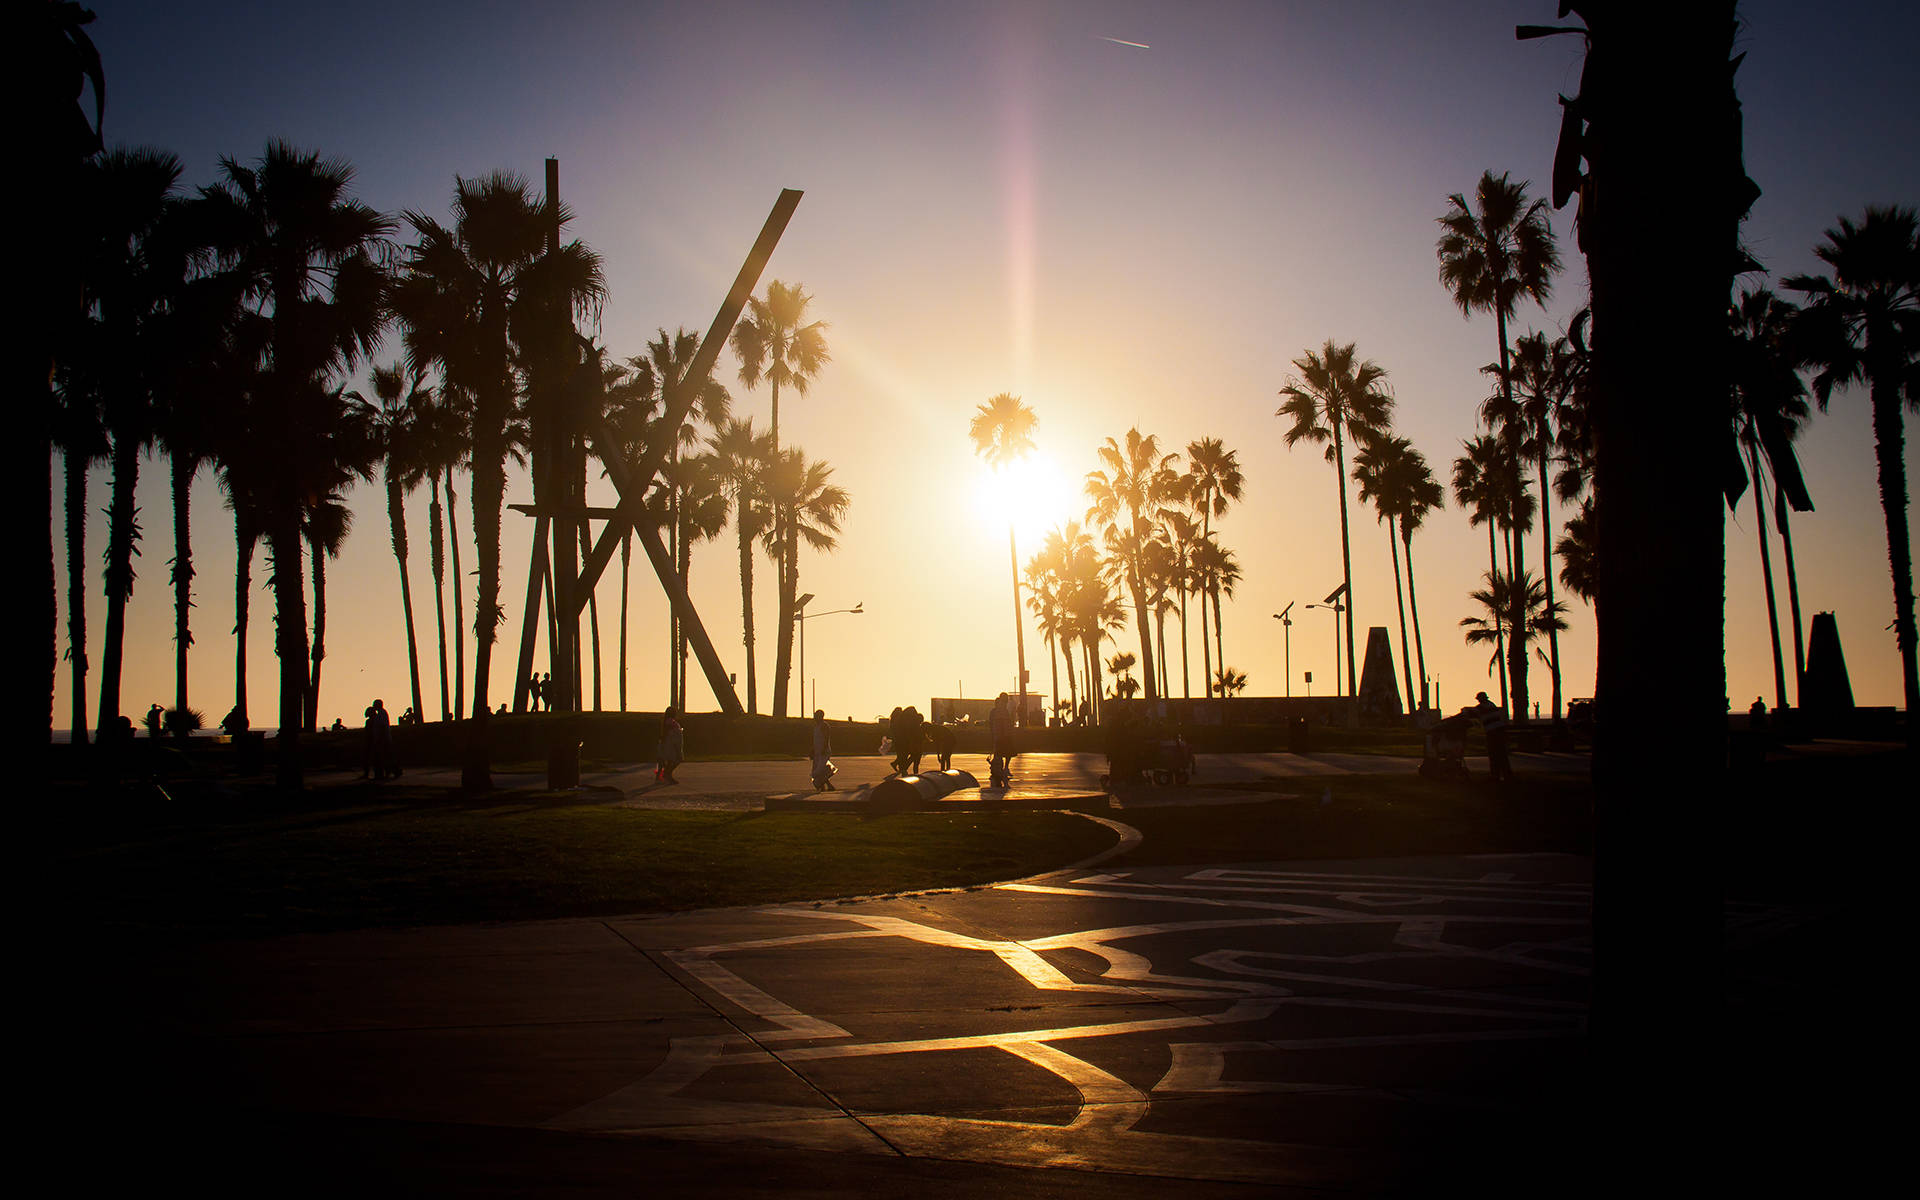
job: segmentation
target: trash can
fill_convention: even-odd
[[[1305,754],[1310,752],[1310,728],[1308,719],[1304,717],[1294,717],[1288,721],[1288,751],[1297,754]]]

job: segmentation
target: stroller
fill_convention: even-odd
[[[1467,711],[1437,722],[1425,735],[1423,760],[1419,769],[1420,777],[1428,779],[1448,779],[1464,781],[1472,778],[1464,762],[1466,736],[1473,719]]]
[[[1184,785],[1195,772],[1195,755],[1190,745],[1177,735],[1169,739],[1135,741],[1129,738],[1116,739],[1108,748],[1109,774],[1101,776],[1101,786],[1105,788],[1142,783],[1149,779],[1158,786]]]
[[[829,790],[837,790],[832,783],[832,778],[838,771],[838,767],[830,760],[826,760],[818,765],[811,773],[811,782],[816,792],[823,792]]]

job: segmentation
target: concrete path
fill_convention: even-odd
[[[1076,871],[971,891],[637,918],[358,932],[171,948],[113,947],[127,1046],[111,1075],[164,1102],[141,1121],[221,1131],[212,1179],[264,1155],[301,1179],[412,1180],[431,1193],[692,1195],[1321,1195],[1527,1178],[1568,1151],[1570,1105],[1580,1095],[1590,955],[1588,862],[1568,856],[1530,855]]]

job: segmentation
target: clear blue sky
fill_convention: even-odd
[[[998,391],[1019,393],[1036,410],[1052,487],[1036,485],[1022,516],[1022,557],[1052,521],[1081,514],[1077,488],[1100,440],[1138,425],[1174,448],[1213,435],[1240,451],[1248,492],[1220,529],[1245,571],[1224,623],[1228,657],[1263,695],[1285,690],[1279,608],[1328,593],[1341,573],[1332,472],[1312,450],[1287,451],[1274,411],[1292,359],[1334,337],[1388,368],[1399,426],[1444,474],[1473,426],[1496,336],[1486,319],[1463,320],[1436,278],[1434,217],[1488,167],[1545,186],[1559,117],[1554,95],[1578,88],[1578,39],[1514,42],[1514,23],[1554,21],[1554,4],[519,4],[151,5],[102,1],[92,30],[108,72],[107,139],[175,150],[192,185],[212,181],[221,155],[249,159],[275,136],[353,163],[361,199],[384,210],[445,214],[455,178],[507,167],[538,180],[545,156],[557,157],[576,232],[605,256],[611,292],[597,334],[617,356],[636,354],[658,326],[704,328],[780,187],[807,191],[767,276],[805,284],[835,355],[806,398],[782,396],[782,437],[831,462],[854,501],[837,554],[802,559],[802,585],[824,609],[865,602],[866,615],[824,618],[808,631],[808,669],[830,714],[866,716],[937,694],[985,695],[1013,684],[1005,536],[965,434],[974,407]],[[1816,267],[1809,251],[1835,219],[1872,203],[1920,203],[1920,93],[1913,64],[1920,8],[1895,3],[1816,6],[1779,2],[1742,5],[1747,168],[1764,190],[1745,239],[1776,277]],[[1819,511],[1795,525],[1805,610],[1836,610],[1860,701],[1899,703],[1886,555],[1864,394],[1843,394],[1805,437],[1803,452]],[[398,711],[407,691],[396,573],[378,489],[360,488],[354,536],[333,568],[322,719],[355,714],[376,694]],[[1484,561],[1485,538],[1453,508],[1434,516],[1414,544],[1428,662],[1450,707],[1492,682],[1456,629]],[[124,712],[173,695],[165,466],[150,462],[140,492],[145,548],[130,617]],[[216,720],[231,702],[232,531],[211,478],[196,483],[194,704]],[[1739,706],[1772,688],[1750,508],[1728,521],[1728,691]],[[732,532],[694,554],[694,594],[731,669],[742,670]],[[663,704],[665,607],[642,564],[635,573],[629,684],[634,708]],[[1356,507],[1353,549],[1359,626],[1396,624],[1386,533]],[[1547,309],[1522,312],[1516,327],[1560,330],[1586,290],[1567,211],[1554,216],[1570,265]],[[1308,669],[1322,693],[1333,668],[1329,622],[1305,612],[1292,643],[1295,695]],[[424,493],[409,503],[417,625],[429,660],[434,642]],[[250,690],[262,721],[275,685],[269,595],[254,600]],[[1562,647],[1569,697],[1592,691],[1592,615],[1576,602]],[[503,596],[517,618],[531,522],[507,515]],[[772,674],[773,573],[761,563],[762,676]],[[767,392],[739,387],[730,353],[719,368],[741,411],[765,417]],[[604,658],[612,671],[618,594],[601,589]],[[1044,645],[1028,627],[1033,686],[1050,687]],[[495,679],[509,681],[515,622],[496,651]],[[1649,434],[1668,398],[1648,381]],[[104,607],[97,586],[88,601],[96,646]],[[94,518],[88,555],[97,563],[105,522]]]

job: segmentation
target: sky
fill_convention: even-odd
[[[1082,482],[1102,441],[1138,427],[1172,452],[1211,436],[1238,452],[1246,491],[1216,527],[1244,573],[1224,612],[1225,655],[1257,695],[1326,694],[1335,658],[1332,614],[1303,610],[1342,579],[1335,473],[1314,447],[1287,448],[1276,409],[1297,357],[1336,339],[1387,370],[1395,423],[1445,480],[1490,386],[1480,367],[1498,357],[1492,320],[1463,317],[1436,275],[1437,217],[1488,168],[1546,190],[1563,95],[1579,88],[1578,38],[1515,42],[1515,23],[1553,23],[1555,4],[1057,3],[868,4],[360,3],[303,6],[94,0],[110,145],[155,145],[180,155],[188,187],[214,182],[221,157],[253,160],[274,137],[353,164],[357,198],[384,211],[447,215],[456,179],[507,168],[536,182],[556,157],[571,231],[604,256],[609,294],[592,334],[616,357],[636,356],[659,328],[705,330],[781,187],[806,193],[763,278],[804,285],[833,355],[804,396],[782,392],[781,438],[831,465],[852,502],[833,554],[802,553],[799,583],[815,610],[865,608],[806,622],[807,707],[862,719],[935,696],[987,696],[1015,686],[1005,495],[973,453],[966,426],[980,403],[1010,391],[1035,410],[1038,452],[1012,512],[1023,561],[1052,524],[1085,516]],[[1744,3],[1738,38],[1748,171],[1763,189],[1742,236],[1773,279],[1820,268],[1811,251],[1838,216],[1920,199],[1920,8],[1890,3],[1813,5]],[[1864,390],[1840,393],[1803,435],[1800,451],[1817,509],[1794,522],[1803,612],[1835,611],[1858,703],[1901,703],[1886,543]],[[410,703],[398,574],[378,482],[352,492],[353,536],[331,564],[321,720]],[[1486,537],[1451,503],[1415,535],[1413,557],[1427,664],[1446,708],[1499,688],[1458,628],[1486,565]],[[121,710],[134,717],[174,695],[166,463],[150,457],[138,490],[144,544],[128,620]],[[234,549],[217,482],[205,473],[194,483],[192,705],[216,723],[233,699]],[[1737,708],[1774,690],[1751,502],[1727,519],[1727,693]],[[628,707],[656,711],[666,702],[666,602],[637,553],[629,609]],[[728,668],[746,682],[732,530],[693,551],[692,596]],[[1349,486],[1357,644],[1375,624],[1399,633],[1388,537]],[[409,498],[410,572],[428,715],[440,712],[425,490]],[[509,696],[532,520],[506,513],[494,700]],[[249,686],[255,724],[270,724],[278,680],[264,552],[254,563]],[[1545,307],[1521,309],[1513,330],[1562,332],[1586,293],[1569,207],[1551,217],[1567,263]],[[89,688],[97,690],[107,472],[95,470],[89,498]],[[1592,694],[1593,615],[1574,597],[1560,648],[1566,697]],[[618,708],[619,581],[610,570],[599,591],[604,707]],[[756,564],[762,712],[768,707],[776,610],[771,561]],[[729,351],[716,370],[740,414],[766,424],[768,387],[745,388]],[[1031,690],[1052,691],[1045,644],[1028,621]],[[476,564],[465,481],[461,482],[462,567]],[[1175,695],[1183,694],[1176,623],[1167,632]],[[1649,437],[1668,397],[1648,380]],[[689,707],[714,706],[694,667]],[[1534,667],[1532,695],[1548,704],[1548,673]],[[55,725],[71,712],[61,664]],[[516,472],[507,499],[530,501],[531,486]],[[1196,610],[1190,687],[1201,689]],[[1295,601],[1293,637],[1271,618]]]

